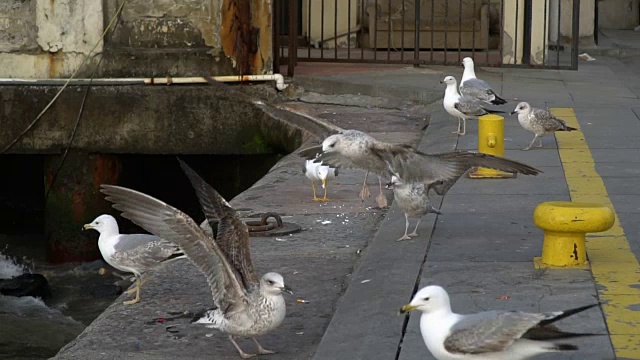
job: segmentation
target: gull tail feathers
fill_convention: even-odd
[[[599,304],[591,304],[589,305],[583,306],[562,311],[550,313],[548,318],[540,322],[540,326],[548,325],[578,313],[582,312],[591,308],[599,306]]]
[[[491,114],[505,114],[508,112],[498,110],[488,109],[484,108],[486,112],[490,113]]]
[[[473,166],[489,168],[502,171],[520,173],[524,175],[536,175],[543,172],[542,171],[531,166],[509,159],[481,153],[467,153],[469,157],[469,165]]]
[[[494,92],[495,99],[491,101],[491,104],[496,105],[502,105],[507,103],[507,101],[500,97],[496,94]]]
[[[560,129],[558,130],[561,131],[576,131],[579,129],[575,128],[565,125]]]

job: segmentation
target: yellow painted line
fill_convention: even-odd
[[[617,357],[631,359],[640,359],[640,265],[631,250],[623,229],[616,213],[616,221],[611,229],[605,232],[587,235],[586,245],[590,268],[598,288],[598,293],[614,349]],[[578,131],[555,133],[568,187],[572,201],[599,203],[610,207],[615,213],[615,209],[609,198],[604,182],[595,169],[595,163],[574,112],[572,108],[552,108],[551,113],[564,120],[569,126],[579,129]]]

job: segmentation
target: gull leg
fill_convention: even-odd
[[[149,275],[150,274],[146,273],[142,275],[144,275],[144,277],[141,282],[140,285],[141,288],[149,279]]]
[[[370,196],[370,194],[369,189],[367,184],[367,180],[369,172],[368,170],[365,175],[363,186],[361,191],[359,195],[362,200],[366,200],[364,199]]]
[[[400,238],[395,241],[409,240],[412,239],[407,235],[409,223],[408,215],[405,212],[405,220],[406,218],[405,227],[405,231],[404,235]]]
[[[466,133],[466,119],[463,118],[462,121],[462,132],[459,132],[459,135],[465,135]]]
[[[258,342],[256,338],[252,338],[255,343],[257,347],[258,351],[259,354],[264,355],[271,354],[275,354],[275,351],[264,349]]]
[[[534,144],[536,140],[538,137],[538,135],[536,134],[529,145],[525,148],[521,150],[526,151],[527,151],[531,149],[531,148]]]
[[[542,138],[543,137],[538,137],[539,146],[537,147],[541,148],[543,147]]]
[[[377,203],[380,208],[384,208],[388,207],[388,203],[386,197],[383,193],[382,186],[382,181],[380,176],[378,176],[379,182],[379,188],[380,192],[378,196],[376,198]]]
[[[411,237],[418,236],[417,231],[419,225],[421,221],[421,218],[419,218],[415,228],[413,232],[407,236]]]
[[[316,196],[316,188],[315,181],[312,181],[313,195],[314,193],[313,201],[321,201],[321,199]]]
[[[140,280],[141,279],[136,276],[136,282],[135,291],[136,295],[134,299],[129,301],[124,301],[123,304],[126,305],[130,305],[138,303],[140,300],[140,288],[141,284]]]
[[[322,179],[322,182],[324,190],[324,197],[321,199],[319,200],[324,201],[329,201],[329,199],[327,197],[327,188],[328,186],[327,179]]]
[[[248,354],[243,351],[236,342],[233,336],[234,335],[229,335],[229,338],[232,343],[239,353],[240,357],[244,359],[252,358],[253,357],[258,356],[255,354]]]
[[[460,134],[461,130],[461,121],[462,121],[459,117],[458,119],[458,126],[457,130],[452,132],[454,134]]]

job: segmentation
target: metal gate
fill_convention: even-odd
[[[464,57],[472,57],[478,66],[508,66],[559,69],[578,69],[579,18],[580,0],[273,0],[274,64],[278,72],[280,65],[287,65],[289,77],[293,75],[296,64],[302,62],[373,63],[427,65],[459,65]]]

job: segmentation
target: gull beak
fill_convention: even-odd
[[[84,224],[82,230],[86,230],[93,229],[93,226],[90,224]]]
[[[284,286],[279,289],[283,292],[285,292],[291,295],[293,295],[293,291],[289,287],[285,285],[286,286]]]
[[[510,115],[513,115],[517,113],[517,111],[513,110],[515,111],[510,112]]]
[[[408,304],[407,304],[403,306],[402,306],[399,312],[402,314],[407,313],[416,309],[416,307],[412,305]]]

